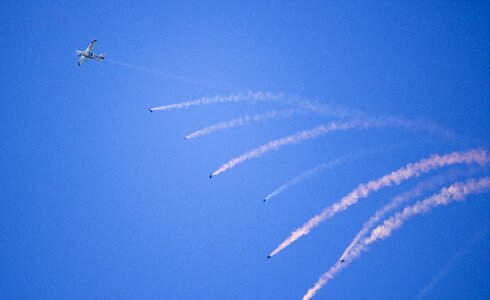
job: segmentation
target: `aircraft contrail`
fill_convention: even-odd
[[[459,263],[462,257],[466,255],[468,251],[472,248],[485,237],[487,231],[479,231],[481,232],[476,232],[473,236],[466,244],[450,257],[443,267],[436,274],[427,285],[422,288],[415,299],[418,300],[425,298],[426,294],[450,271]]]
[[[409,122],[402,120],[392,119],[386,118],[388,119],[357,119],[346,122],[333,122],[326,124],[320,125],[312,129],[300,131],[292,135],[271,141],[228,161],[210,175],[210,178],[223,172],[243,162],[253,158],[259,157],[269,152],[277,150],[283,146],[293,144],[297,144],[303,141],[319,137],[329,132],[353,129],[356,128],[365,128],[394,126],[411,126]]]
[[[155,70],[135,65],[115,60],[107,58],[104,59],[104,60],[112,63],[143,72],[152,74],[173,79],[183,79],[177,76],[165,73]]]
[[[438,193],[423,200],[416,202],[414,205],[405,207],[402,211],[397,213],[372,230],[370,236],[363,239],[356,247],[352,248],[348,255],[344,258],[345,262],[338,262],[322,275],[311,289],[303,296],[303,300],[309,300],[338,273],[370,246],[371,244],[380,239],[384,239],[390,236],[393,231],[400,228],[406,220],[416,215],[429,212],[432,208],[443,205],[446,205],[454,201],[463,201],[468,194],[477,194],[490,191],[490,177],[484,177],[477,180],[473,179],[466,180],[465,182],[457,182],[449,186],[444,188]]]
[[[420,196],[427,191],[432,190],[441,185],[449,181],[454,181],[458,177],[464,175],[468,175],[468,171],[456,170],[443,175],[437,175],[425,181],[418,183],[415,188],[391,199],[391,201],[381,209],[377,210],[375,214],[366,222],[365,222],[360,230],[340,258],[344,259],[348,252],[359,243],[359,242],[377,222],[387,214],[400,206],[401,204]]]
[[[248,123],[253,122],[257,123],[262,122],[273,119],[291,116],[302,111],[299,109],[286,109],[284,110],[274,110],[261,114],[247,115],[227,121],[221,122],[214,125],[210,126],[204,128],[193,132],[189,134],[184,138],[187,140],[192,139],[197,137],[207,135],[220,130],[229,129],[234,127],[246,125]]]
[[[413,177],[417,177],[424,173],[426,173],[435,169],[456,164],[467,164],[476,163],[483,165],[487,163],[490,158],[486,150],[471,150],[464,152],[455,152],[441,156],[442,155],[434,155],[415,163],[410,163],[404,167],[365,184],[360,185],[347,195],[309,220],[302,226],[291,233],[289,237],[280,244],[277,248],[273,250],[269,256],[272,257],[297,240],[301,237],[307,234],[325,220],[332,217],[339,212],[344,210],[356,203],[361,198],[366,198],[372,192],[387,186],[398,185],[403,181]]]
[[[142,72],[159,76],[178,81],[190,83],[196,85],[214,88],[220,88],[215,85],[216,84],[208,83],[202,81],[179,76],[166,73],[156,70],[127,63],[107,58],[104,58],[105,61],[129,68],[134,70]]]
[[[251,91],[245,94],[239,93],[233,94],[226,96],[220,95],[209,97],[210,96],[203,97],[198,99],[185,102],[177,103],[156,107],[150,108],[150,111],[160,111],[186,108],[194,106],[198,106],[214,104],[218,103],[235,102],[250,101],[248,102],[269,101],[275,101],[280,100],[283,96],[283,94],[275,94],[268,92],[251,92]]]

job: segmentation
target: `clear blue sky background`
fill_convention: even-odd
[[[413,187],[422,177],[379,192],[328,222],[269,261],[265,256],[297,226],[360,184],[432,154],[488,146],[490,105],[490,7],[486,1],[306,1],[249,1],[240,4],[235,1],[116,2],[112,1],[1,1],[0,5],[0,136],[0,299],[298,299],[338,258],[364,221],[391,197]],[[378,243],[318,293],[318,299],[412,299],[475,233],[490,226],[488,195],[470,196],[467,202],[437,209],[429,215],[412,219],[389,240]],[[434,122],[457,133],[457,140],[449,140],[421,131],[382,129],[336,133],[253,160],[210,180],[207,175],[227,160],[265,142],[324,122],[320,117],[301,117],[240,128],[189,141],[182,138],[195,129],[248,113],[266,112],[275,104],[227,104],[167,112],[148,113],[148,107],[208,96],[250,90],[281,92],[378,116],[388,115]],[[433,299],[490,299],[490,241],[488,235],[466,253],[426,296]],[[387,149],[346,163],[305,182],[268,203],[261,203],[264,196],[293,176],[317,164],[350,153],[378,146]],[[90,61],[78,68],[74,49],[85,49],[92,38],[99,40],[94,52],[105,52],[108,58],[163,73],[159,75],[124,67],[107,61],[100,64]],[[488,174],[488,169],[475,169],[473,176]]]

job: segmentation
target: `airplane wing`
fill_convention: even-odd
[[[81,56],[79,60],[78,65],[79,66],[84,62],[88,59],[87,58],[83,56]]]
[[[95,38],[90,44],[85,51],[88,52],[92,52],[93,47],[94,49],[95,44],[97,41]]]

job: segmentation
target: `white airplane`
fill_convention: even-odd
[[[97,61],[101,62],[105,58],[103,53],[99,55],[93,53],[92,50],[94,48],[95,44],[97,41],[95,38],[90,44],[85,51],[76,50],[76,53],[80,58],[78,62],[78,66],[79,66],[88,59],[97,59]]]

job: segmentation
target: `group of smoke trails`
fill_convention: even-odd
[[[427,213],[433,208],[438,206],[445,205],[455,201],[461,201],[465,200],[466,196],[470,194],[477,194],[490,191],[490,177],[485,177],[478,179],[469,179],[464,182],[457,182],[447,187],[442,188],[440,192],[429,197],[423,200],[418,201],[414,204],[406,207],[401,211],[393,215],[371,231],[370,235],[358,242],[355,246],[350,248],[349,252],[344,257],[344,261],[339,261],[320,277],[313,287],[303,296],[303,300],[310,299],[338,273],[370,246],[371,244],[380,239],[385,239],[390,236],[393,231],[399,229],[403,225],[405,221],[412,217],[420,214]]]
[[[285,145],[298,144],[306,140],[308,140],[322,136],[330,132],[339,131],[343,131],[353,129],[360,129],[386,127],[392,127],[394,126],[408,128],[425,128],[425,125],[417,122],[393,118],[379,118],[377,119],[356,119],[344,122],[332,122],[320,125],[312,129],[300,131],[292,135],[271,141],[228,161],[210,175],[210,178],[228,170],[250,159],[259,157],[269,152],[278,150]],[[432,130],[434,128],[430,127],[426,129]]]
[[[388,213],[399,207],[400,205],[417,197],[428,191],[435,189],[436,187],[448,182],[456,180],[460,176],[467,176],[472,173],[472,171],[464,170],[454,170],[442,175],[437,175],[425,181],[418,183],[413,189],[395,197],[386,205],[381,209],[377,210],[375,214],[366,222],[362,226],[361,230],[358,232],[353,240],[343,253],[340,259],[344,259],[347,254],[367,233],[376,223]]]
[[[445,205],[453,201],[462,201],[468,194],[485,192],[490,189],[490,177],[484,177],[478,180],[471,179],[464,182],[457,182],[448,187],[442,189],[441,192],[407,207],[386,220],[380,225],[371,231],[370,235],[366,237],[367,233],[380,219],[403,203],[419,196],[427,190],[451,178],[451,176],[436,177],[426,182],[418,184],[415,189],[393,198],[390,203],[378,211],[367,221],[341,256],[341,261],[337,262],[329,271],[322,275],[314,286],[304,295],[303,299],[309,299],[341,270],[364,251],[376,240],[387,238],[395,230],[401,227],[406,220],[415,215],[427,212],[438,205]],[[346,209],[362,198],[366,198],[371,193],[387,186],[398,185],[403,181],[443,167],[459,164],[471,164],[476,163],[482,166],[488,163],[490,159],[487,151],[480,149],[461,152],[455,152],[444,155],[434,155],[406,166],[365,184],[360,185],[344,197],[309,220],[301,227],[292,232],[290,236],[271,252],[270,257],[275,255],[300,238],[308,233],[325,220]],[[258,157],[287,145],[300,143],[304,141],[322,136],[329,132],[356,129],[394,126],[415,129],[421,129],[453,138],[454,134],[431,124],[392,118],[365,119],[357,118],[353,120],[342,122],[333,122],[321,125],[309,130],[300,131],[292,135],[271,141],[228,161],[210,175],[212,177],[250,159]],[[289,117],[305,110],[316,113],[324,113],[319,107],[313,105],[307,101],[299,102],[299,108],[282,110],[275,110],[256,115],[247,115],[200,129],[189,134],[185,138],[190,139],[222,130],[244,125],[251,122],[260,122],[283,117]],[[241,102],[284,101],[283,95],[260,92],[249,92],[245,94],[234,94],[227,96],[204,97],[196,100],[150,108],[150,111],[161,111],[230,102]],[[305,179],[323,170],[330,168],[348,158],[347,156],[317,166],[299,175],[277,189],[266,197],[264,201],[268,200]],[[326,112],[331,115],[335,113],[332,110]],[[343,115],[337,112],[337,116]]]
[[[398,185],[403,181],[440,168],[457,164],[468,164],[477,163],[483,166],[489,162],[490,158],[486,150],[481,149],[477,150],[473,149],[465,152],[455,152],[444,155],[433,155],[428,158],[419,161],[415,163],[410,163],[406,166],[365,184],[361,184],[347,195],[309,220],[302,226],[291,233],[289,237],[285,240],[275,249],[268,255],[272,257],[290,245],[301,237],[308,234],[308,233],[327,219],[346,209],[350,206],[355,204],[360,198],[365,198],[372,192],[377,191],[381,188],[394,185]]]
[[[195,131],[184,137],[187,140],[210,134],[220,130],[223,130],[245,125],[252,122],[257,123],[279,118],[290,117],[302,113],[314,114],[326,117],[358,117],[363,114],[358,111],[347,111],[342,108],[324,105],[319,105],[306,100],[300,100],[293,97],[285,97],[283,93],[259,92],[254,92],[250,91],[247,93],[238,93],[225,96],[221,95],[204,97],[194,100],[150,108],[150,112],[157,111],[163,111],[222,103],[233,102],[261,102],[274,101],[286,104],[294,105],[295,109],[273,110],[265,113],[252,115],[246,115],[230,120],[221,122]],[[373,124],[380,123],[381,119],[375,120],[358,120],[350,121],[351,125],[355,123],[371,123],[373,125],[368,127],[397,125],[416,129],[422,129],[442,135],[448,138],[453,138],[455,134],[433,124],[389,118],[386,118],[382,121],[386,124]],[[359,127],[364,127],[359,124]]]
[[[185,136],[185,140],[189,140],[198,137],[208,135],[217,131],[223,130],[245,125],[252,122],[257,123],[263,122],[274,119],[285,118],[303,113],[311,113],[326,116],[347,116],[347,112],[338,108],[317,105],[305,100],[300,101],[286,100],[283,94],[275,94],[267,92],[249,92],[246,94],[234,94],[227,96],[204,97],[200,99],[151,108],[150,111],[158,111],[187,108],[193,106],[208,105],[218,103],[248,101],[252,102],[263,101],[282,101],[289,104],[293,104],[298,108],[279,110],[272,110],[262,114],[246,115],[230,120],[221,122],[195,131]]]

